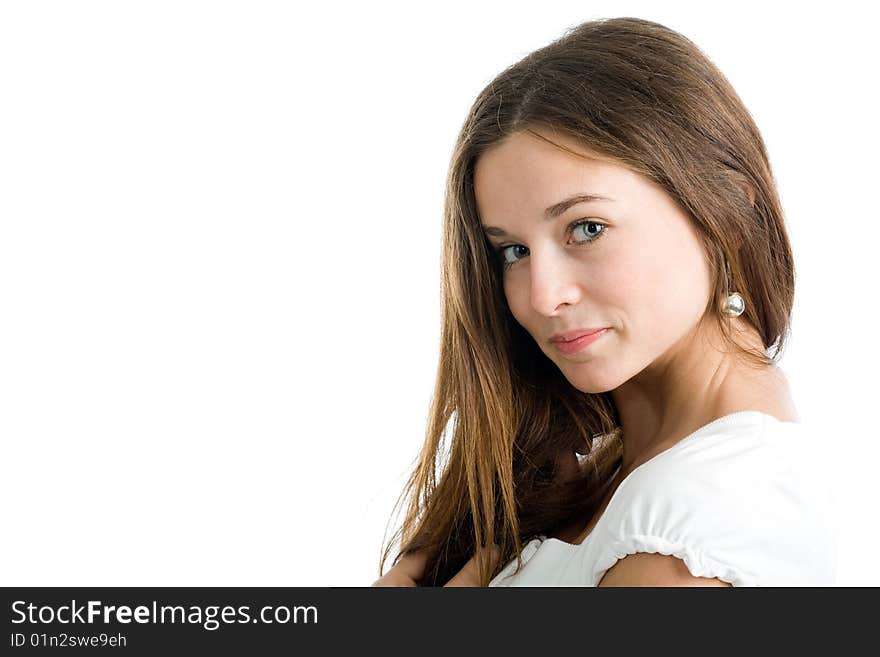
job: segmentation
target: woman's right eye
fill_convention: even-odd
[[[505,255],[517,249],[522,249],[518,254],[522,257],[528,255],[528,248],[517,244],[501,247],[497,250],[502,263],[506,268],[517,262],[519,258],[512,259],[508,259]]]

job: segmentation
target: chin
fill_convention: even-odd
[[[590,362],[574,363],[570,361],[558,367],[572,386],[582,392],[590,394],[598,394],[608,392],[615,389],[622,383],[617,376],[607,372],[603,372],[597,368],[590,368]]]

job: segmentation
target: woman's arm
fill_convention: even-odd
[[[619,560],[606,572],[597,585],[604,587],[732,587],[732,585],[717,578],[695,577],[691,574],[682,560],[676,557],[659,553],[633,553]]]

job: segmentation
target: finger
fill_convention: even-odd
[[[443,586],[448,587],[476,587],[480,586],[480,582],[479,565],[477,561],[477,553],[463,566],[463,568]],[[480,551],[483,555],[484,560],[487,556],[490,560],[490,569],[494,569],[500,557],[500,549],[497,545],[494,544],[489,548],[482,547]]]
[[[416,587],[417,583],[410,578],[404,575],[395,573],[388,573],[376,581],[371,585],[374,587]]]
[[[398,562],[393,568],[407,577],[413,580],[420,580],[423,576],[428,557],[428,549],[421,549],[402,556]]]

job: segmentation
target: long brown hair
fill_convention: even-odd
[[[403,492],[410,499],[406,516],[394,538],[401,537],[399,556],[423,548],[430,554],[421,585],[440,586],[453,577],[481,545],[498,544],[502,556],[495,569],[480,561],[481,585],[485,585],[514,555],[518,558],[526,540],[563,526],[572,519],[592,516],[623,458],[619,417],[609,392],[587,395],[572,386],[510,313],[502,287],[500,262],[483,234],[474,196],[473,175],[476,158],[511,134],[537,128],[571,137],[591,151],[610,158],[660,185],[680,206],[698,230],[713,277],[714,288],[703,319],[716,322],[727,346],[754,364],[773,364],[781,353],[789,327],[795,275],[791,249],[765,145],[753,119],[726,78],[696,45],[680,34],[654,21],[625,17],[586,22],[505,69],[479,93],[458,135],[447,180],[442,250],[441,341],[439,362],[424,445]],[[765,352],[747,351],[736,342],[718,309],[733,289],[743,295],[746,311],[741,317],[759,332]],[[578,478],[557,477],[560,458],[575,451],[586,454]],[[378,564],[380,575],[392,545],[388,543]]]

